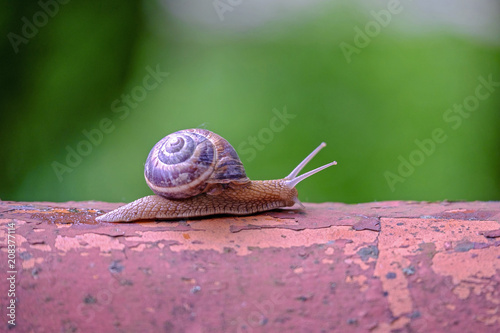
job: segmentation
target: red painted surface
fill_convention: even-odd
[[[16,255],[16,325],[12,332],[343,332],[500,332],[500,202],[456,202],[424,203],[395,201],[350,205],[334,203],[306,204],[306,211],[277,211],[245,217],[221,217],[173,222],[152,222],[111,224],[94,222],[96,216],[120,205],[95,202],[42,203],[0,202],[0,264],[2,275],[7,271],[7,224],[15,221]],[[2,278],[0,284],[2,319],[0,331],[7,331],[6,306],[7,280]]]

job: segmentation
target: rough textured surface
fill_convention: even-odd
[[[96,202],[41,203],[0,202],[0,244],[2,273],[7,271],[7,224],[14,222],[17,251],[16,262],[16,325],[13,331],[28,332],[270,332],[288,331],[329,332],[390,332],[500,332],[500,202],[380,202],[351,205],[335,203],[305,204],[307,211],[277,211],[245,217],[222,217],[171,222],[150,222],[118,224],[96,223],[95,217],[120,205]],[[4,296],[9,287],[5,278],[0,281],[1,292]],[[6,309],[6,298],[1,296],[0,307]],[[2,318],[0,332],[9,328]]]

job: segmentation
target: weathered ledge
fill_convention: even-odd
[[[65,203],[0,201],[0,242],[2,274],[15,270],[15,331],[28,332],[268,332],[290,331],[327,332],[335,331],[408,332],[491,332],[500,330],[500,202],[377,202],[352,205],[336,203],[306,204],[306,211],[283,210],[243,217],[219,217],[169,222],[97,223],[95,217],[120,205],[98,202],[69,202]],[[1,331],[6,329],[8,280],[0,278],[2,318]],[[8,232],[16,237],[16,267],[7,267]]]

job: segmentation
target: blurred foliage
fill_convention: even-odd
[[[419,200],[500,200],[500,194],[500,102],[500,89],[495,90],[455,128],[443,118],[446,111],[475,93],[480,77],[500,82],[500,47],[463,37],[446,30],[415,34],[401,32],[392,23],[347,62],[339,45],[343,42],[353,44],[355,26],[363,27],[372,18],[355,6],[318,5],[248,29],[213,29],[183,21],[152,2],[86,1],[61,4],[57,14],[16,52],[7,37],[1,47],[2,71],[0,107],[1,133],[0,198],[4,200],[42,201],[98,200],[127,202],[151,193],[143,180],[143,164],[152,146],[165,135],[184,128],[203,127],[222,135],[237,149],[251,179],[283,178],[322,141],[328,144],[304,171],[335,160],[339,163],[298,185],[300,200],[313,202],[336,201],[349,203],[398,199]],[[21,32],[23,16],[30,18],[40,9],[35,1],[29,6],[12,2],[1,17],[4,34]],[[428,142],[434,130],[441,128],[447,139],[425,155],[414,141]],[[407,177],[398,174],[401,161],[421,156]],[[291,116],[278,131],[268,131],[275,116],[285,111]],[[87,154],[67,164],[68,152],[80,149]],[[390,185],[387,180],[387,171],[402,178]],[[259,148],[250,153],[251,137],[257,137]],[[81,142],[90,142],[89,133],[95,133],[90,147]],[[126,100],[126,95],[141,96],[133,100]],[[154,71],[164,73],[152,80]],[[65,165],[64,172],[53,165]]]

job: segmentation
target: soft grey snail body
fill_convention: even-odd
[[[187,129],[170,134],[158,142],[150,152],[145,165],[145,177],[148,185],[156,195],[147,196],[98,217],[97,221],[114,222],[128,222],[142,220],[175,219],[206,216],[219,214],[245,215],[283,207],[289,207],[295,204],[301,204],[297,197],[298,193],[295,187],[302,180],[336,163],[332,162],[299,176],[297,175],[302,169],[326,144],[322,143],[308,156],[285,178],[276,180],[252,181],[247,177],[243,166],[235,150],[225,139],[214,133],[204,129]]]

